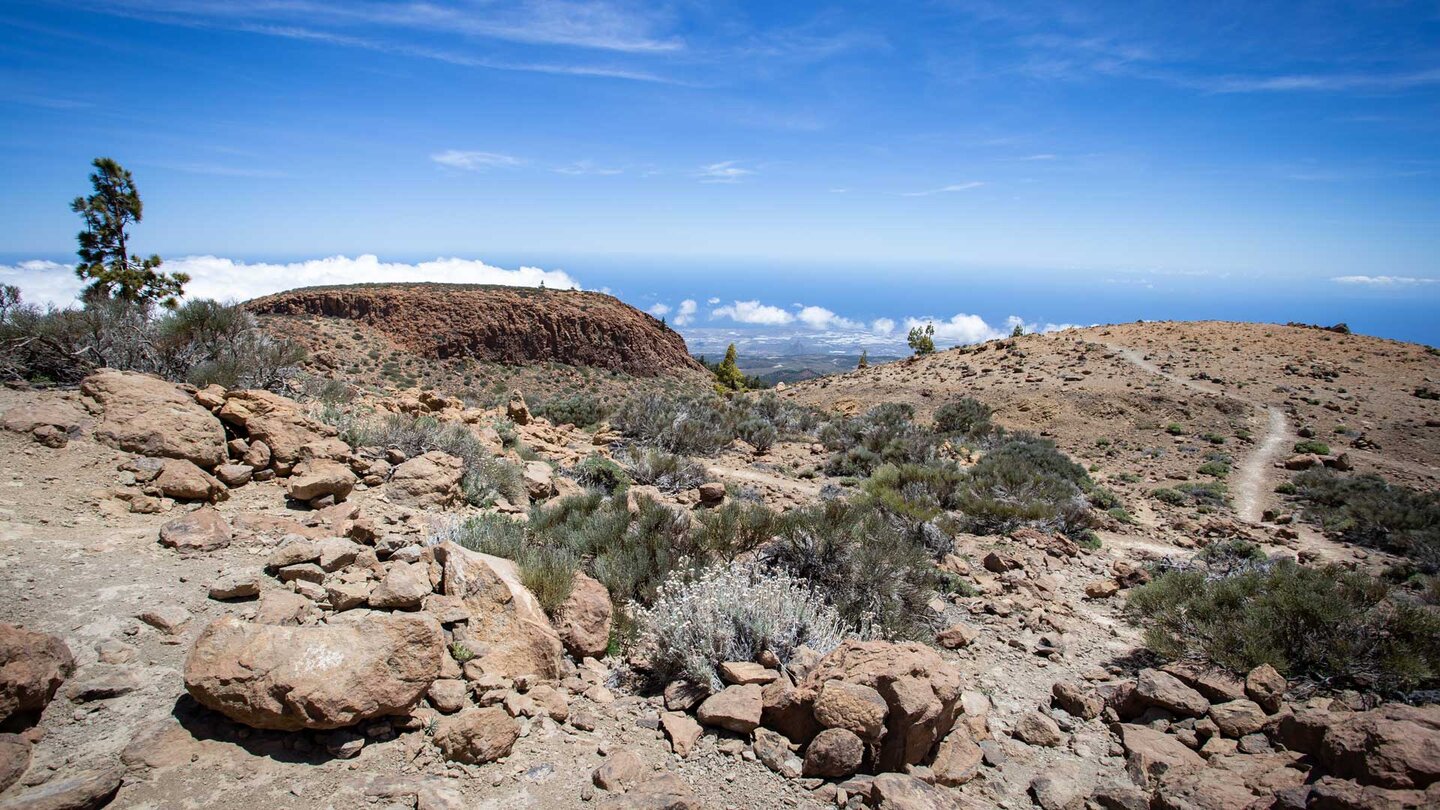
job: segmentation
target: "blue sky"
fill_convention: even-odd
[[[1440,2],[1203,3],[923,2],[908,3],[322,2],[315,0],[121,0],[117,2],[9,2],[0,7],[0,275],[27,288],[64,290],[63,269],[32,262],[70,262],[77,223],[66,202],[84,189],[88,160],[108,154],[134,170],[147,205],[137,244],[168,257],[214,256],[233,263],[196,282],[208,295],[368,272],[341,263],[316,276],[312,259],[377,255],[382,270],[422,275],[421,260],[462,258],[440,276],[495,280],[493,268],[531,266],[677,315],[684,300],[696,301],[691,323],[876,333],[875,322],[977,315],[992,333],[1012,314],[1038,326],[1146,317],[1349,318],[1381,334],[1439,342],[1440,260]],[[984,334],[956,320],[955,340]],[[933,294],[900,291],[908,278]]]

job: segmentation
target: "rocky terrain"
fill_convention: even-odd
[[[1093,545],[1031,526],[989,535],[958,533],[937,567],[953,585],[924,605],[936,633],[922,640],[859,640],[721,663],[718,683],[645,682],[643,654],[611,645],[619,610],[598,582],[578,573],[566,602],[548,615],[516,564],[463,546],[457,519],[514,514],[582,492],[581,462],[620,457],[627,441],[605,424],[586,431],[531,415],[522,396],[482,408],[444,391],[368,390],[363,408],[450,425],[523,472],[523,492],[473,503],[466,495],[466,460],[446,452],[350,442],[313,407],[269,392],[188,387],[129,372],[99,371],[74,390],[0,390],[0,595],[0,809],[93,807],[718,808],[1376,808],[1440,806],[1440,707],[1287,679],[1268,665],[1238,674],[1157,659],[1124,614],[1125,597],[1161,562],[1187,558],[1214,541],[1246,538],[1279,556],[1340,561],[1360,571],[1385,564],[1388,555],[1348,545],[1294,520],[1273,489],[1294,468],[1370,469],[1433,490],[1440,433],[1434,401],[1414,394],[1440,378],[1440,358],[1420,347],[1296,327],[1145,323],[1018,338],[803,383],[782,396],[851,413],[885,401],[911,401],[924,416],[957,392],[983,399],[1006,427],[1046,433],[1119,495],[1131,519],[1101,517]],[[703,462],[705,484],[631,487],[612,496],[634,513],[649,499],[686,521],[741,498],[797,509],[854,484],[822,473],[823,445],[784,437],[763,452],[738,439]],[[415,352],[479,351],[484,328],[434,343],[412,329],[450,323],[400,290],[367,299],[368,290],[301,292],[273,311],[361,321]],[[1197,471],[1217,450],[1230,454],[1229,501],[1201,508],[1152,499],[1155,487],[1209,477]],[[1303,431],[1330,440],[1324,452],[1292,452]],[[381,300],[405,316],[368,321]],[[653,364],[670,342],[654,323]],[[516,338],[493,350],[545,350]]]

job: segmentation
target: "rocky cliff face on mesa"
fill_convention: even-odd
[[[549,361],[614,370],[644,376],[701,367],[690,357],[682,337],[653,317],[602,293],[477,285],[397,284],[306,288],[255,299],[246,306],[258,315],[319,316],[359,321],[378,329],[404,348],[418,355],[441,360],[467,357],[515,365],[535,364]]]

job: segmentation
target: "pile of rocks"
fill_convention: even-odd
[[[228,572],[211,585],[212,598],[258,600],[244,618],[228,615],[210,624],[198,637],[185,665],[185,687],[200,704],[256,729],[328,731],[321,741],[335,756],[354,756],[368,739],[432,726],[436,746],[447,760],[477,765],[506,755],[528,719],[544,717],[562,723],[569,717],[568,694],[600,690],[604,668],[587,658],[579,668],[562,654],[565,648],[592,655],[608,641],[612,611],[603,587],[580,574],[557,631],[507,560],[472,552],[451,543],[398,545],[385,536],[371,546],[343,536],[314,540],[296,536],[281,544],[267,558],[265,573]]]
[[[726,662],[718,668],[724,687],[718,690],[686,681],[671,682],[664,691],[665,712],[657,719],[676,755],[689,757],[705,729],[749,740],[752,756],[783,777],[800,780],[843,806],[853,800],[882,806],[943,807],[936,785],[953,786],[967,782],[979,773],[982,752],[976,741],[988,737],[988,700],[978,693],[963,690],[960,670],[929,647],[915,643],[847,641],[824,657],[802,647],[784,669],[772,655],[762,662]],[[896,804],[900,796],[912,796],[909,804]]]
[[[1054,684],[1053,707],[1075,718],[1107,722],[1124,755],[1130,783],[1103,785],[1089,798],[1094,805],[1107,808],[1161,808],[1165,810],[1204,808],[1420,808],[1440,805],[1440,707],[1387,704],[1370,709],[1359,696],[1287,702],[1287,681],[1269,665],[1258,667],[1241,680],[1227,673],[1173,664],[1160,669],[1143,669],[1136,678],[1092,688],[1074,681]],[[1055,744],[1022,722],[1013,733],[1030,744]]]

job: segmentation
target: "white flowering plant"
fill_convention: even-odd
[[[805,581],[777,571],[768,571],[746,566],[714,566],[686,575],[682,566],[664,582],[650,607],[635,611],[641,644],[651,664],[653,674],[664,680],[680,678],[722,689],[716,667],[724,661],[752,661],[768,650],[785,666],[802,644],[824,655],[848,637],[870,637],[868,627],[851,627],[828,602]]]

